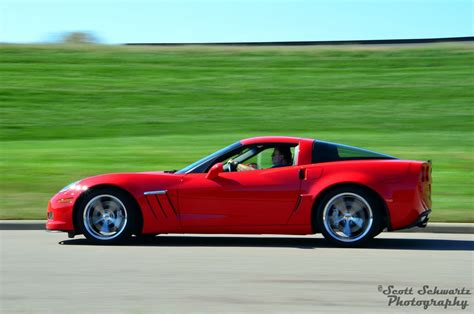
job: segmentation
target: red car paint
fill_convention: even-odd
[[[404,228],[415,224],[420,215],[431,208],[431,163],[393,159],[389,160],[358,160],[312,163],[313,139],[286,137],[257,137],[239,141],[243,145],[274,143],[291,143],[299,146],[296,165],[292,166],[240,172],[220,172],[213,178],[208,177],[208,173],[190,173],[180,174],[157,172],[106,174],[83,179],[73,188],[57,194],[51,199],[47,210],[49,218],[46,225],[47,230],[56,230],[79,233],[78,227],[73,220],[73,211],[77,209],[77,203],[83,193],[98,186],[113,186],[125,190],[134,197],[140,208],[143,219],[142,232],[146,234],[171,233],[196,233],[311,234],[315,232],[312,222],[312,213],[319,196],[326,190],[339,184],[355,184],[364,186],[375,192],[385,204],[388,230],[394,230]],[[162,194],[145,194],[146,191],[167,191]]]

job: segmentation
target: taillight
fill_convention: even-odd
[[[431,209],[432,205],[431,196],[431,181],[432,165],[431,161],[422,164],[422,169],[421,173],[422,181],[420,185],[422,188],[421,190],[423,194],[423,199],[424,207],[430,209]]]
[[[427,164],[423,164],[422,167],[420,175],[420,178],[422,182],[429,182],[430,180],[431,172],[431,168],[430,163],[425,163]]]

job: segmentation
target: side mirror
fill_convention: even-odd
[[[211,180],[217,177],[218,177],[219,173],[223,172],[223,165],[222,163],[218,163],[214,165],[213,165],[206,175],[206,179],[210,179]]]

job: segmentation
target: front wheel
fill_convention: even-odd
[[[339,188],[333,191],[324,197],[317,210],[317,222],[318,230],[320,230],[328,241],[336,245],[346,247],[354,247],[362,244],[375,236],[380,227],[380,213],[377,200],[364,190],[359,188],[351,188]]]
[[[124,241],[130,238],[136,223],[135,209],[132,201],[129,196],[121,191],[113,189],[102,189],[91,192],[84,199],[80,208],[77,212],[76,221],[78,221],[82,232],[87,239],[97,244],[116,244]]]

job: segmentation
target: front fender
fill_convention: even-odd
[[[143,219],[142,233],[156,233],[179,232],[178,198],[177,191],[178,186],[181,181],[182,175],[168,174],[160,172],[148,172],[144,173],[136,173],[108,174],[91,177],[79,181],[79,185],[87,187],[87,190],[92,190],[99,187],[111,186],[123,190],[131,195],[137,203]],[[155,194],[145,195],[146,192],[152,192],[154,191],[165,191],[164,194],[158,195]]]

